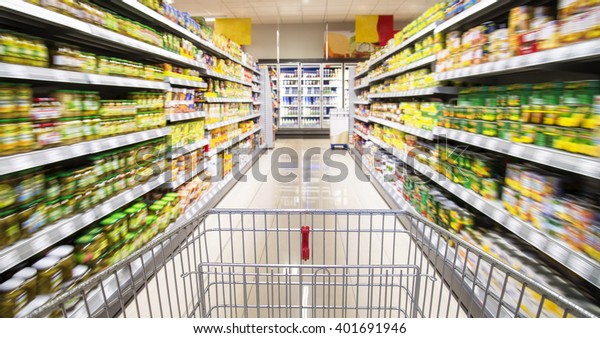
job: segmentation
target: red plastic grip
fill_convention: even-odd
[[[309,260],[310,256],[309,241],[310,227],[308,226],[302,226],[301,228],[302,240],[301,251],[302,249],[301,255],[302,253],[302,260],[306,261]]]

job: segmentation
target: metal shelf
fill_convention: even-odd
[[[204,40],[186,29],[171,21],[159,13],[144,5],[136,0],[124,0],[120,1],[112,0],[112,2],[126,6],[131,10],[135,11],[137,14],[157,23],[171,32],[197,43],[196,45],[208,51],[231,60],[258,74],[259,72],[251,65],[244,63],[237,59],[227,52],[222,50],[209,41]]]
[[[356,129],[354,129],[353,132],[358,135],[365,140],[368,140],[369,138],[369,136]]]
[[[482,0],[482,1],[472,6],[463,12],[437,25],[433,32],[436,34],[443,32],[452,28],[458,28],[464,20],[486,13],[504,4],[510,3],[506,0]]]
[[[368,101],[356,101],[355,100],[354,105],[370,105],[370,101],[366,100]]]
[[[164,262],[164,258],[172,254],[190,232],[182,231],[177,233],[185,236],[172,238],[165,244],[153,250],[131,264],[131,269],[120,269],[115,271],[118,279],[112,274],[103,284],[103,289],[96,288],[88,293],[86,302],[80,302],[75,309],[70,312],[69,317],[84,318],[90,317],[87,313],[92,313],[92,317],[105,316],[108,310],[111,316],[116,316],[121,310],[121,304],[117,299],[119,294],[129,286],[134,285],[145,285],[147,279],[152,277],[150,266],[158,266]],[[165,230],[168,232],[180,228],[196,217],[203,211],[214,207],[217,203],[235,183],[235,177],[232,172],[222,180],[218,182],[181,216]],[[264,148],[259,148],[254,154],[250,161],[239,165],[241,174],[246,173],[264,150]],[[105,300],[113,305],[108,309],[104,308]]]
[[[212,70],[202,68],[203,71],[205,75],[233,82],[239,83],[246,86],[252,86],[252,82],[247,82],[238,78],[237,78],[223,74],[218,73]]]
[[[207,145],[208,145],[208,140],[204,139],[192,144],[191,144],[181,147],[178,148],[170,154],[170,159],[175,159],[188,153],[192,152],[201,148]]]
[[[389,72],[384,73],[378,76],[369,79],[369,83],[373,83],[386,78],[401,74],[410,70],[423,67],[427,65],[434,63],[437,59],[437,55],[433,55],[419,60],[407,65],[396,69]]]
[[[372,122],[387,126],[391,128],[405,132],[423,138],[430,140],[433,140],[435,136],[433,132],[417,128],[407,126],[397,123],[389,121],[384,119],[373,117],[372,116],[368,118]]]
[[[0,63],[0,78],[16,79],[51,82],[70,83],[96,85],[133,88],[168,90],[171,88],[168,84],[163,82],[106,75],[91,74],[79,72],[61,70],[48,68],[19,65],[7,63]]]
[[[15,172],[37,167],[62,161],[82,156],[101,152],[125,146],[150,140],[168,135],[171,129],[167,127],[165,128],[157,129],[139,132],[96,140],[79,143],[71,145],[53,148],[25,153],[8,156],[0,157],[0,175],[4,175]]]
[[[363,117],[358,115],[354,115],[354,119],[357,120],[367,123],[369,123],[369,118]]]
[[[593,158],[538,146],[526,144],[515,143],[496,138],[445,128],[438,128],[434,131],[438,136],[469,144],[486,149],[516,157],[589,177],[600,179],[600,160]]]
[[[59,221],[42,229],[29,238],[21,240],[10,246],[0,251],[0,274],[8,270],[26,260],[44,251],[55,244],[72,235],[94,222],[99,220],[115,210],[128,204],[129,203],[164,184],[165,180],[165,173],[146,183],[129,190],[125,191],[90,210],[67,219]]]
[[[533,70],[554,64],[563,63],[574,63],[588,59],[600,59],[600,38],[588,41],[574,44],[549,50],[538,52],[532,54],[513,57],[505,60],[496,61],[449,71],[437,74],[437,81],[462,79],[473,77],[480,77],[504,74],[508,74]]]
[[[171,114],[167,115],[167,121],[173,122],[177,122],[191,120],[195,119],[204,118],[208,115],[206,111],[195,111],[197,112],[185,113],[179,113]]]
[[[459,88],[455,87],[431,87],[433,88],[418,89],[406,91],[396,92],[383,93],[369,94],[369,99],[382,98],[395,98],[406,97],[429,96],[438,94],[453,95],[458,95]]]
[[[205,99],[207,103],[251,103],[254,101],[250,98],[220,98],[206,97]]]
[[[429,167],[415,161],[414,167],[439,185],[503,226],[536,248],[588,281],[597,287],[600,287],[600,265],[599,263],[568,247],[566,243],[562,243],[554,238],[513,216],[508,213],[499,201],[489,201],[474,192],[454,183],[450,182],[446,177],[434,171]]]
[[[205,129],[210,130],[211,130],[229,125],[252,119],[259,117],[260,117],[260,114],[255,114],[244,117],[226,121],[210,124],[205,126]]]
[[[205,170],[205,162],[203,161],[197,166],[196,170],[181,176],[181,177],[174,181],[168,180],[171,181],[164,184],[164,185],[173,190],[177,189],[179,187],[192,179],[201,173]]]
[[[572,249],[565,244],[515,217],[509,214],[500,201],[489,201],[472,191],[450,181],[444,176],[438,173],[428,166],[424,165],[413,159],[409,160],[407,155],[371,136],[369,139],[379,146],[390,151],[403,162],[413,167],[422,174],[426,176],[439,185],[509,230],[539,250],[543,252],[591,283],[600,288],[600,263]]]
[[[229,148],[245,139],[261,130],[261,127],[257,127],[250,131],[245,133],[234,139],[216,147],[215,149],[211,149],[206,155],[208,156],[206,157],[211,157]]]
[[[395,54],[416,41],[421,38],[428,34],[433,33],[437,25],[436,23],[433,23],[404,41],[400,44],[394,47],[390,50],[384,54],[369,62],[368,67],[371,68],[375,65],[381,62],[388,57]]]
[[[172,77],[165,77],[165,82],[169,83],[172,85],[176,86],[180,86],[194,88],[206,88],[209,86],[204,82],[202,82],[185,79],[178,78]]]
[[[356,73],[354,79],[359,78],[364,76],[368,74],[370,69],[370,67],[368,64],[367,67],[362,71],[358,73]]]
[[[140,55],[158,57],[164,60],[191,67],[198,69],[203,69],[203,65],[200,63],[156,46],[152,45],[88,23],[46,9],[20,0],[3,0],[0,4],[0,11],[5,11],[20,16],[25,17],[29,20],[28,25],[37,22],[46,25],[52,25],[64,29],[69,29],[70,35],[74,35],[89,42],[98,41],[104,44],[137,51]]]
[[[354,89],[355,91],[358,90],[370,87],[370,83],[368,81],[366,84],[358,85],[360,86],[355,86]]]

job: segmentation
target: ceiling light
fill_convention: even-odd
[[[206,19],[205,17],[205,22],[214,22],[216,18],[212,17],[207,17]]]

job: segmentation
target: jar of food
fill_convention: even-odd
[[[140,230],[144,227],[145,217],[147,215],[145,206],[144,208],[134,205],[125,210],[125,212],[128,216],[128,228],[129,232],[135,232]]]
[[[159,204],[155,203],[149,207],[149,211],[150,215],[156,217],[156,228],[157,226],[159,232],[161,232],[168,227],[169,218],[165,211],[165,204]]]
[[[83,106],[82,101],[82,96],[80,92],[71,90],[59,90],[52,95],[59,100],[63,108],[62,117],[67,118],[77,118],[82,116],[82,110]]]
[[[115,230],[119,231],[121,239],[123,240],[128,232],[129,223],[128,214],[127,214],[123,212],[121,212],[113,214],[117,222],[115,228]]]
[[[32,90],[30,84],[16,84],[14,88],[15,94],[14,99],[15,97],[15,113],[19,115],[16,117],[25,118],[29,118],[29,112],[31,111],[32,103]]]
[[[76,192],[77,188],[77,182],[74,175],[70,172],[62,172],[58,174],[60,181],[61,192],[59,196],[64,197],[72,195]]]
[[[76,209],[76,204],[75,195],[67,195],[69,196],[62,197],[58,200],[60,200],[60,206],[62,210],[63,217],[67,217],[71,216],[75,213]]]
[[[0,119],[9,119],[16,118],[15,112],[17,103],[16,104],[16,100],[15,93],[11,84],[4,83],[0,83]]]
[[[103,230],[106,235],[108,242],[108,246],[112,246],[118,243],[121,239],[121,234],[120,229],[117,228],[118,220],[112,215],[104,219],[100,222],[100,226],[104,229]]]
[[[83,212],[88,210],[92,208],[97,205],[94,200],[94,196],[95,192],[94,187],[90,187],[90,189],[86,190],[83,194],[78,200],[76,197],[76,208],[78,212]]]
[[[82,92],[82,115],[88,117],[94,116],[98,115],[100,104],[100,97],[98,92],[91,91]]]
[[[25,280],[20,278],[11,278],[0,285],[0,317],[5,318],[13,318],[29,303],[28,291],[25,284]]]
[[[73,270],[73,276],[71,280],[64,283],[65,289],[68,291],[85,281],[91,276],[91,269],[84,265],[77,265]],[[76,294],[73,298],[65,302],[64,306],[67,311],[71,310],[78,304],[82,297]]]
[[[0,120],[1,143],[0,144],[0,155],[3,156],[15,154],[19,152],[19,126],[16,120]]]
[[[75,240],[75,258],[78,264],[81,264],[91,266],[95,265],[97,261],[108,247],[108,240],[100,227],[91,230],[86,234],[80,237]]]
[[[17,145],[17,150],[19,153],[26,152],[30,151],[34,149],[34,140],[33,125],[30,119],[24,118],[15,120],[18,126]]]
[[[61,200],[57,198],[46,203],[46,209],[48,220],[48,224],[52,224],[57,221],[61,219],[63,216],[63,211],[60,201]]]
[[[47,257],[55,257],[59,259],[58,263],[57,263],[63,272],[63,280],[66,281],[70,280],[73,276],[73,269],[75,268],[76,264],[74,256],[74,247],[70,245],[62,245],[48,252]]]
[[[37,277],[38,271],[31,267],[25,267],[14,274],[12,278],[16,278],[24,280],[24,286],[27,292],[29,302],[34,300],[37,295]]]
[[[6,210],[1,212],[0,213],[0,248],[2,248],[11,245],[17,241],[21,238],[21,228],[20,221],[17,214],[16,210]]]
[[[64,279],[63,274],[63,269],[60,263],[60,259],[56,257],[44,257],[31,266],[38,271],[38,293],[42,295],[48,295],[53,293],[59,290]]]
[[[62,142],[62,137],[60,131],[60,124],[56,121],[40,121],[33,124],[33,131],[35,142],[34,148],[38,149],[45,148],[60,145]]]
[[[21,237],[28,237],[48,224],[46,205],[42,203],[43,199],[39,199],[23,207],[19,210],[18,217],[21,223]]]
[[[99,128],[100,119],[95,116],[87,116],[82,119],[82,132],[83,140],[86,141],[94,140],[99,138],[98,128]]]
[[[78,143],[83,141],[83,124],[80,118],[76,117],[70,118],[63,118],[59,119],[59,128],[61,136],[63,143],[68,145]]]

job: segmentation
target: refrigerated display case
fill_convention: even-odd
[[[285,64],[279,65],[279,81],[280,109],[280,128],[297,128],[300,126],[299,115],[300,110],[299,105],[299,64],[295,63],[293,64]]]
[[[330,126],[330,118],[331,112],[335,109],[344,109],[343,100],[343,94],[344,88],[343,81],[343,64],[339,63],[340,64],[323,64],[323,78],[322,101],[322,122],[324,129]]]
[[[321,113],[322,109],[321,104],[322,99],[321,94],[322,79],[321,78],[321,64],[302,64],[301,67],[302,72],[300,92],[301,120],[301,128],[321,128]]]

